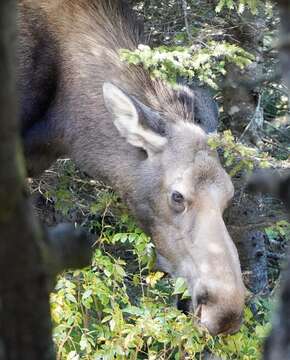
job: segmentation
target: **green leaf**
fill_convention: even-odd
[[[89,289],[85,291],[82,296],[82,300],[86,300],[87,298],[91,297],[91,296],[93,292],[91,289]]]
[[[187,290],[187,285],[185,279],[184,279],[180,277],[178,277],[175,282],[174,291],[173,290],[173,295],[182,294]]]
[[[78,303],[74,295],[70,293],[67,293],[66,295],[66,299],[75,304],[77,304]]]

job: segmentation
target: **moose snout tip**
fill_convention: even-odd
[[[200,327],[207,330],[212,336],[219,335],[224,335],[233,334],[239,331],[242,323],[242,312],[229,311],[222,314],[216,313],[218,314],[214,314],[209,310],[208,310],[206,306],[202,305],[200,311],[200,317],[198,323]]]
[[[244,307],[244,298],[243,294],[236,295],[238,294],[223,294],[219,297],[214,296],[207,290],[204,288],[195,296],[196,302],[195,310],[194,312],[197,323],[202,329],[206,329],[212,336],[221,335],[233,334],[239,331],[242,323]]]
[[[207,331],[211,336],[233,334],[239,331],[242,324],[245,300],[245,296],[238,291],[234,294],[224,294],[220,298],[211,293],[204,287],[200,287],[198,292],[195,292],[191,298],[182,299],[180,296],[177,300],[177,308],[185,314],[193,314],[194,323],[202,330]]]
[[[194,313],[194,319],[195,323],[201,330],[205,330],[213,336],[218,335],[224,335],[233,334],[239,331],[242,324],[243,314],[243,306],[242,304],[235,309],[230,307],[226,310],[224,306],[217,304],[211,304],[207,297],[207,294],[204,294],[198,298],[196,307],[194,308],[191,299],[178,299],[177,304],[177,308],[185,314]]]

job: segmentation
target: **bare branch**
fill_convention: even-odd
[[[188,7],[187,0],[181,0],[182,8],[184,16],[184,18],[185,26],[188,38],[189,41],[192,42],[192,35],[189,23],[188,16]]]

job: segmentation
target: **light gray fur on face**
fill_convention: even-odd
[[[244,288],[237,251],[228,233],[222,218],[223,212],[233,195],[233,187],[230,179],[221,166],[215,152],[208,147],[206,133],[198,126],[191,122],[166,123],[166,136],[162,136],[143,126],[140,121],[140,108],[137,112],[136,105],[123,93],[112,85],[104,87],[105,100],[116,126],[124,140],[134,146],[143,148],[149,156],[142,163],[142,176],[135,185],[140,201],[132,200],[131,207],[154,241],[158,254],[158,264],[165,271],[176,277],[184,277],[187,281],[192,298],[193,310],[199,309],[200,322],[213,333],[217,333],[221,330],[237,328],[242,314],[244,301]],[[172,195],[175,191],[182,195],[183,203],[178,205],[172,203]],[[199,299],[206,295],[207,299],[201,304]]]
[[[160,156],[160,168],[162,172],[162,183],[160,194],[156,199],[154,206],[157,215],[152,235],[159,253],[159,264],[163,270],[176,277],[183,277],[187,280],[195,311],[199,306],[203,307],[200,313],[201,323],[213,333],[217,333],[223,328],[230,331],[239,327],[244,304],[244,297],[245,293],[237,250],[228,233],[222,217],[224,211],[233,196],[233,186],[229,177],[222,168],[214,152],[209,149],[206,144],[207,138],[201,129],[193,125],[187,123],[170,128],[168,145]],[[184,207],[181,212],[176,212],[170,203],[170,198],[175,190],[181,193],[185,200]],[[207,303],[200,305],[198,301],[202,293],[206,293],[208,297]]]

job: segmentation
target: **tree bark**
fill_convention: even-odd
[[[225,220],[230,234],[238,249],[239,256],[246,286],[253,294],[266,295],[269,291],[267,260],[267,254],[265,250],[265,237],[263,231],[266,223],[270,224],[275,222],[275,212],[265,206],[260,206],[265,202],[265,198],[261,199],[261,196],[255,196],[245,191],[244,179],[234,178],[235,196],[231,206],[225,213]]]
[[[282,284],[280,292],[280,297],[278,310],[274,317],[273,327],[271,332],[265,343],[263,360],[267,360],[290,359],[290,262],[285,270],[282,277]],[[263,172],[261,174],[257,174],[252,177],[248,185],[249,190],[264,193],[269,193],[283,200],[289,212],[290,212],[290,173],[287,175],[282,177],[276,174]],[[290,5],[289,7],[289,16],[290,14]]]
[[[82,231],[75,231],[74,227],[66,225],[59,226],[48,232],[44,232],[34,215],[28,196],[28,192],[26,188],[25,167],[19,132],[16,89],[16,61],[15,57],[16,31],[16,0],[1,0],[0,5],[0,125],[0,162],[1,166],[0,177],[0,360],[50,360],[55,359],[54,348],[51,335],[51,327],[49,297],[49,289],[56,274],[68,267],[73,268],[81,267],[89,264],[91,256],[91,243]]]
[[[15,360],[28,359],[26,360],[54,359],[53,344],[51,338],[51,327],[47,276],[44,268],[40,243],[42,236],[42,232],[33,214],[32,208],[29,203],[25,186],[25,174],[19,135],[18,134],[17,103],[15,83],[16,62],[15,55],[16,31],[16,2],[12,0],[1,0],[0,5],[0,121],[1,126],[0,139],[0,161],[1,165],[0,180],[0,307],[0,359]]]
[[[270,335],[267,339],[265,343],[264,350],[264,360],[274,360],[281,359],[286,360],[290,359],[290,262],[287,268],[284,273],[281,292],[280,297],[280,302],[278,312],[274,315],[273,328]]]
[[[278,310],[274,318],[272,331],[265,344],[264,351],[264,360],[290,359],[290,262],[285,272],[281,288],[281,295]],[[288,96],[290,100],[290,21],[290,0],[275,0],[280,10],[281,28],[281,42],[280,40],[281,47],[280,51],[281,55],[281,63],[283,76],[288,88]],[[290,173],[289,176],[281,180],[278,179],[274,186],[271,180],[271,187],[284,201],[290,213]]]
[[[181,4],[183,12],[184,17],[184,21],[187,34],[188,38],[188,40],[191,44],[192,40],[192,35],[191,28],[189,23],[188,14],[188,7],[187,0],[181,0]]]
[[[254,116],[258,102],[258,94],[255,87],[251,88],[242,85],[243,81],[249,84],[254,82],[253,80],[262,77],[262,55],[260,50],[265,26],[262,9],[258,15],[254,15],[247,9],[242,15],[236,14],[231,17],[235,19],[232,23],[231,35],[237,40],[237,45],[250,53],[255,57],[252,63],[243,69],[234,64],[227,65],[227,73],[223,88],[223,102],[224,110],[226,115],[225,124],[226,128],[231,129],[236,136],[240,137],[243,132]],[[257,134],[249,129],[250,140],[256,144]]]

